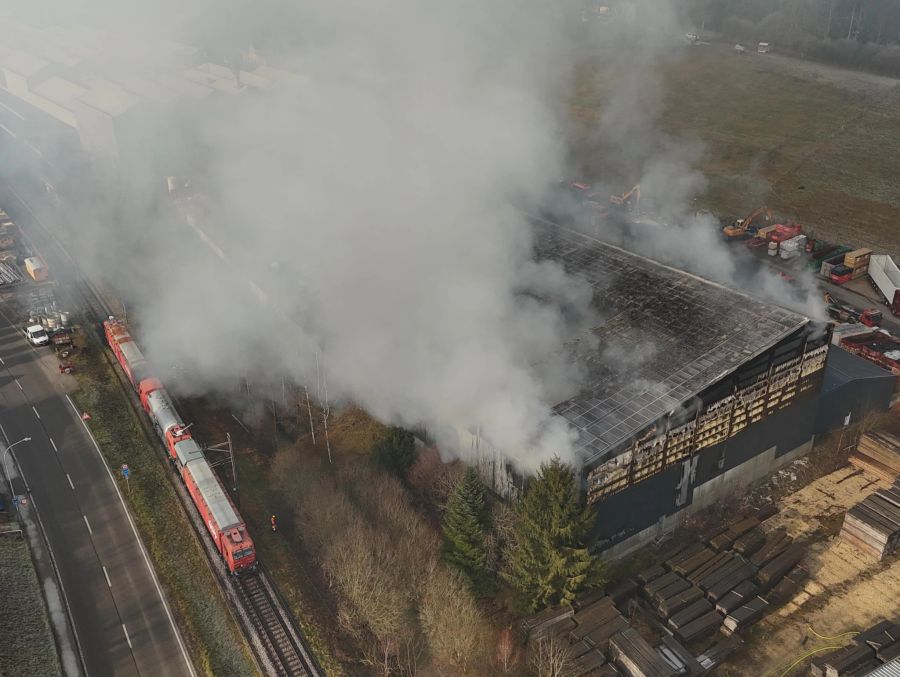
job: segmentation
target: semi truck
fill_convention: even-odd
[[[890,256],[872,254],[869,259],[868,272],[870,279],[884,298],[893,315],[900,316],[900,270]]]

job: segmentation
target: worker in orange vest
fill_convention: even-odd
[[[272,532],[276,532],[277,530],[276,520],[276,516],[273,514],[270,521],[271,522],[271,526]]]

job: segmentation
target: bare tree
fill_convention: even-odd
[[[520,651],[513,633],[511,627],[506,627],[501,630],[497,640],[494,657],[495,662],[504,675],[509,675],[518,663]]]
[[[551,636],[538,641],[531,646],[530,664],[536,677],[575,677],[578,673],[576,665],[571,655],[571,651],[567,643],[559,637]]]
[[[435,569],[427,582],[423,593],[419,612],[423,630],[433,656],[439,661],[454,667],[463,673],[467,673],[472,666],[480,663],[484,658],[485,648],[484,639],[487,634],[485,622],[465,582],[458,573],[442,566]]]

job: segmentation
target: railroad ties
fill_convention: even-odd
[[[279,601],[275,599],[263,578],[264,572],[237,579],[235,587],[241,598],[242,605],[246,610],[251,622],[258,632],[272,668],[277,675],[285,677],[310,677],[318,673],[310,666],[306,651],[295,638]]]

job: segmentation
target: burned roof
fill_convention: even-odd
[[[594,290],[594,304],[601,321],[592,331],[600,343],[586,350],[574,345],[576,357],[586,376],[580,393],[554,408],[578,433],[576,447],[587,462],[616,447],[765,350],[809,322],[807,317],[735,290],[651,260],[564,227],[539,225],[535,241],[538,256],[562,262],[568,272],[588,280]]]

